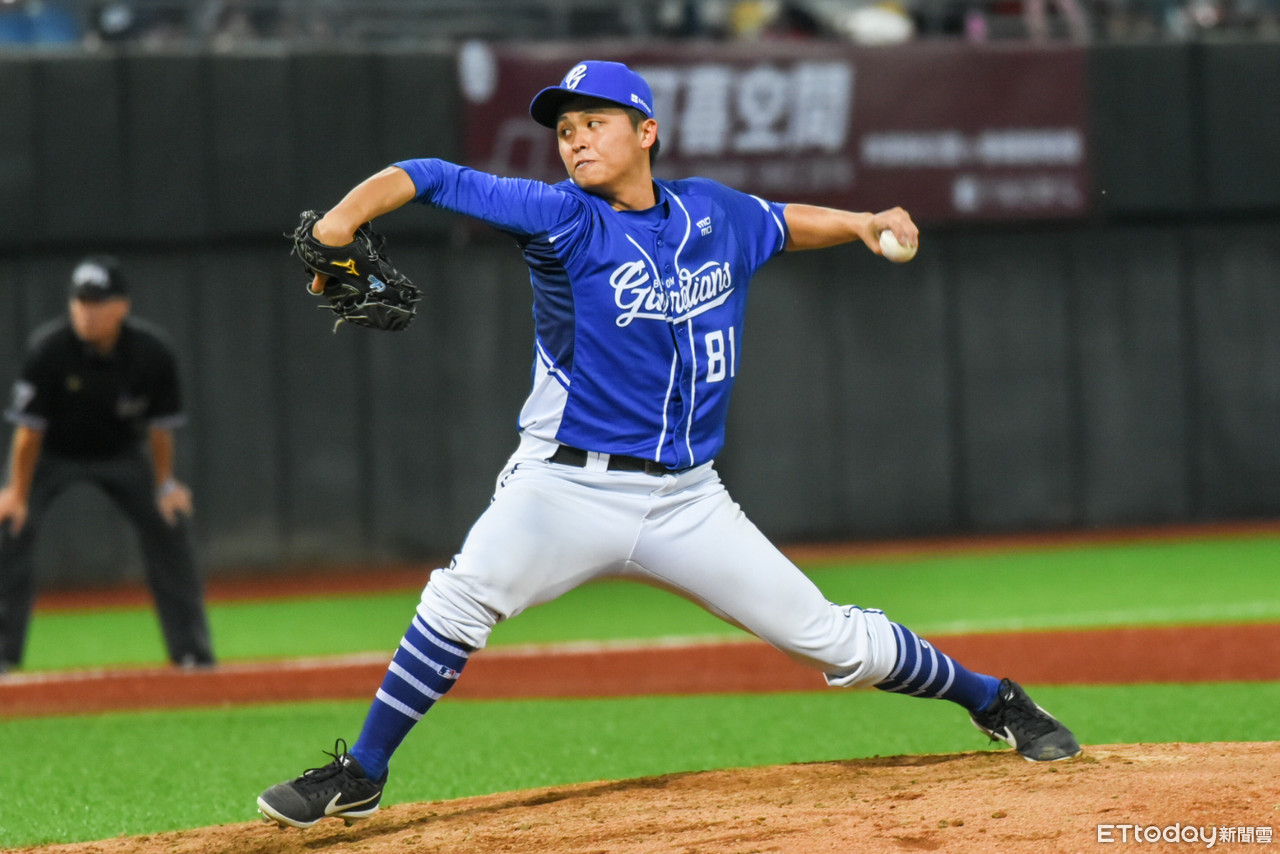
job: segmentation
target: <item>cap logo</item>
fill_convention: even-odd
[[[104,289],[110,286],[110,273],[106,268],[98,264],[89,262],[81,264],[74,270],[72,280],[76,287],[90,286]]]
[[[569,71],[566,75],[563,82],[563,87],[574,91],[584,78],[588,70],[587,64],[580,64]]]

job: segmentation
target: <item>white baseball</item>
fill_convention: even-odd
[[[916,254],[918,246],[904,245],[899,242],[891,230],[885,229],[880,233],[879,242],[883,255],[892,262],[903,263],[911,260]]]

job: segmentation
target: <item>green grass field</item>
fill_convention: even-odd
[[[397,754],[385,803],[431,800],[546,785],[693,770],[881,755],[982,749],[987,743],[955,705],[870,692],[832,692],[557,701],[446,701],[432,711]],[[367,702],[333,702],[4,720],[0,730],[14,776],[0,818],[0,847],[79,841],[255,819],[255,795],[268,785],[323,761],[336,736],[355,739]],[[807,570],[830,599],[878,607],[925,634],[1048,627],[1272,621],[1280,617],[1280,536],[1255,536],[1170,543],[1145,543],[911,557],[814,566]],[[1280,740],[1280,683],[1043,687],[1035,698],[1068,721],[1084,743]],[[417,590],[354,597],[214,604],[210,611],[222,660],[392,649],[412,613]],[[588,586],[498,628],[494,645],[616,638],[691,637],[740,634],[672,595],[633,584],[603,583]],[[37,614],[30,638],[29,670],[156,662],[163,657],[153,614],[141,609]]]
[[[814,566],[806,571],[831,600],[881,608],[893,619],[925,634],[1079,627],[1261,621],[1280,620],[1280,534],[1161,543],[1143,542],[883,559]],[[419,594],[418,589],[355,596],[214,604],[209,611],[216,645],[222,660],[307,656],[394,649],[410,619]],[[741,632],[672,594],[629,582],[597,582],[497,627],[491,645],[613,639],[742,636]],[[26,666],[32,671],[161,661],[164,653],[153,611],[145,607],[91,612],[42,613],[32,623]]]

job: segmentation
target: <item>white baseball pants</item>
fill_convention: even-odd
[[[492,502],[474,525],[450,567],[433,571],[417,611],[436,632],[478,649],[484,646],[495,624],[591,580],[606,577],[632,578],[675,591],[758,637],[804,665],[823,671],[829,684],[837,686],[871,686],[885,679],[896,664],[897,644],[890,622],[881,612],[834,604],[750,522],[726,490],[710,462],[677,474],[660,475],[606,470],[608,455],[589,453],[585,469],[552,463],[523,445],[502,473]]]

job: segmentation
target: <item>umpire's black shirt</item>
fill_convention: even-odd
[[[66,318],[44,325],[33,334],[19,380],[14,384],[12,405],[5,415],[12,422],[43,432],[41,451],[78,459],[106,459],[138,448],[151,425],[170,429],[183,422],[176,358],[158,329],[132,318],[125,318],[114,352],[104,356],[77,337]]]

